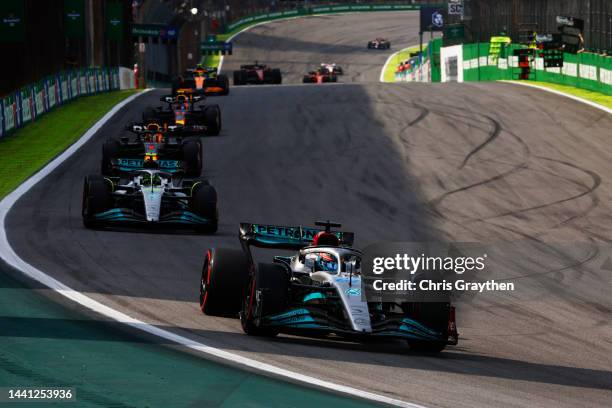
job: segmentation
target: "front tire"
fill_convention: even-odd
[[[181,147],[182,150],[183,160],[185,164],[185,172],[187,176],[192,177],[196,177],[200,176],[202,170],[203,162],[201,148],[201,144],[193,140],[186,140]]]
[[[216,232],[218,228],[218,218],[217,197],[217,193],[214,187],[209,184],[206,180],[201,180],[194,183],[190,206],[191,211],[195,214],[210,221],[210,223],[206,225],[196,227],[196,232],[212,234]]]
[[[448,338],[448,326],[451,310],[450,302],[417,302],[409,305],[410,309],[409,315],[415,316],[415,320],[426,327],[441,334],[441,338],[445,340]],[[414,351],[428,353],[438,353],[445,349],[446,345],[446,341],[434,341],[418,340],[408,340],[409,348]]]
[[[202,270],[199,301],[201,310],[204,314],[220,316],[236,316],[240,310],[243,294],[248,278],[249,269],[247,256],[243,251],[218,248],[220,249],[208,249]]]
[[[97,227],[94,217],[95,214],[101,213],[111,208],[112,203],[112,199],[110,190],[109,181],[100,175],[90,175],[85,178],[84,182],[82,204],[82,213],[83,223],[86,228],[93,228]]]

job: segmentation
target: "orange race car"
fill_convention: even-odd
[[[190,69],[186,70],[184,76],[177,78],[173,84],[172,93],[173,95],[188,90],[197,93],[202,93],[208,96],[225,95],[229,95],[229,81],[226,75],[218,74],[217,68],[213,67],[204,67],[199,65],[194,69]]]

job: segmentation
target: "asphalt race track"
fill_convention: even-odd
[[[612,238],[612,143],[612,118],[604,112],[552,94],[504,83],[379,85],[378,73],[390,52],[365,51],[366,40],[379,36],[389,36],[395,49],[416,43],[418,24],[417,14],[365,13],[277,22],[257,27],[237,38],[235,55],[225,60],[225,70],[256,59],[286,71],[285,83],[298,82],[307,68],[325,61],[344,65],[348,73],[340,81],[356,83],[343,85],[250,86],[231,89],[231,96],[213,99],[222,107],[224,126],[221,136],[204,139],[205,174],[220,191],[220,230],[215,236],[148,232],[90,231],[83,227],[80,214],[83,176],[99,171],[102,141],[117,134],[127,121],[138,119],[144,106],[156,103],[162,91],[150,92],[125,108],[85,147],[19,201],[8,217],[8,239],[20,256],[66,284],[135,317],[223,349],[309,375],[428,406],[463,407],[515,406],[594,407],[609,406],[612,401],[612,346],[609,245]],[[198,282],[205,249],[211,246],[239,248],[237,233],[239,221],[307,225],[320,218],[336,220],[355,233],[357,247],[384,240],[403,241],[438,238],[489,243],[489,258],[500,266],[494,277],[517,283],[515,294],[461,297],[458,307],[460,343],[435,357],[410,353],[402,342],[366,345],[283,336],[273,340],[248,337],[242,333],[238,320],[202,316],[197,305]]]

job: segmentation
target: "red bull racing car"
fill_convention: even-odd
[[[280,70],[271,68],[266,65],[255,62],[256,64],[242,65],[239,70],[234,71],[233,75],[234,81],[234,85],[259,84],[282,84],[282,75]]]
[[[118,139],[110,138],[103,143],[101,170],[104,176],[116,176],[146,168],[155,167],[167,173],[181,173],[193,178],[200,175],[203,163],[202,146],[198,137],[182,137],[180,130],[175,125],[163,130],[160,125],[153,123],[146,124],[130,124],[125,129],[135,134],[134,138],[122,137]]]
[[[142,119],[145,124],[152,123],[160,124],[164,128],[171,126],[178,126],[184,135],[203,135],[214,136],[219,134],[221,130],[221,114],[219,106],[215,104],[209,105],[202,105],[198,104],[205,100],[205,96],[196,94],[191,93],[180,93],[175,96],[168,95],[159,99],[166,103],[166,107],[161,106],[157,107],[147,107],[143,113]]]
[[[240,225],[239,239],[242,245],[242,251],[217,248],[207,250],[201,277],[199,302],[202,312],[209,315],[232,316],[239,315],[244,333],[256,336],[274,336],[280,333],[318,337],[338,336],[355,340],[394,338],[405,339],[411,348],[429,352],[439,352],[447,346],[457,344],[458,338],[455,322],[455,312],[449,301],[422,303],[415,302],[395,303],[369,302],[362,296],[361,251],[352,248],[353,233],[330,230],[341,226],[328,221],[315,223],[318,228],[295,226],[268,225],[244,223]],[[296,250],[292,256],[274,256],[271,263],[255,263],[251,247]]]

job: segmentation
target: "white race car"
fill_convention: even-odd
[[[343,75],[343,69],[335,63],[320,63],[321,69],[326,70],[331,74],[339,75]]]
[[[376,38],[375,40],[371,41],[368,42],[367,47],[369,49],[390,49],[391,44],[389,40],[381,38]]]

